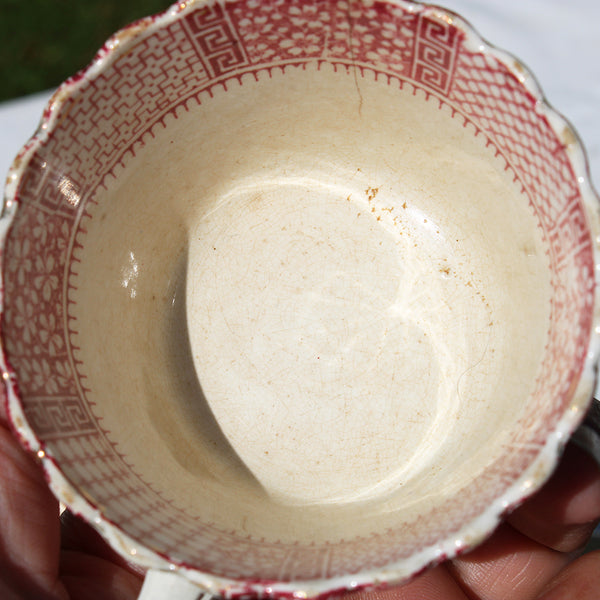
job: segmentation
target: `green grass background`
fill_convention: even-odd
[[[44,90],[53,88],[88,64],[109,36],[120,28],[142,17],[165,10],[172,3],[167,0],[0,0],[0,101],[6,100]]]

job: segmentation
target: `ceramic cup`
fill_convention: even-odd
[[[473,547],[491,532],[505,513],[538,488],[552,471],[563,446],[585,416],[594,387],[599,325],[595,274],[598,268],[599,204],[589,180],[584,152],[570,125],[547,105],[534,79],[516,59],[486,44],[457,14],[406,1],[236,0],[179,2],[162,15],[138,22],[109,39],[89,68],[65,83],[50,101],[38,132],[16,159],[8,178],[3,220],[2,367],[11,422],[24,445],[37,454],[54,492],[69,508],[92,524],[122,555],[149,571],[142,597],[196,597],[201,591],[233,597],[252,595],[300,598],[404,581],[418,571]]]

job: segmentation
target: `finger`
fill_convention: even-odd
[[[58,597],[61,600],[66,600],[66,596],[57,596],[53,594],[49,594],[44,590],[32,583],[28,584],[21,581],[17,581],[13,574],[0,570],[0,597],[3,600],[57,600]]]
[[[6,428],[8,427],[7,404],[7,395],[4,381],[0,376],[0,426]]]
[[[427,571],[406,584],[379,590],[358,592],[347,596],[348,600],[467,600],[467,597],[457,584],[445,566],[443,565]]]
[[[600,469],[594,460],[586,453],[575,446],[569,445],[555,473],[539,492],[508,517],[508,521],[518,530],[542,544],[562,552],[572,552],[586,543],[600,517]]]
[[[49,490],[41,470],[32,457],[20,447],[9,431],[0,425],[0,576],[7,587],[22,590],[22,597],[32,597],[43,598],[43,595],[31,596],[24,590],[38,587],[52,597],[61,597],[64,593],[57,581],[59,537],[58,512],[58,504]]]
[[[62,551],[61,556],[61,562],[60,567],[61,579],[71,598],[79,600],[133,600],[137,598],[142,586],[142,580],[131,572],[116,565],[112,562],[101,558],[74,551]]]
[[[600,551],[596,551],[582,556],[567,567],[556,577],[549,583],[536,600],[597,600],[599,596],[600,584]]]
[[[564,568],[569,560],[569,556],[552,550],[535,542],[515,530],[508,523],[500,526],[488,541],[471,552],[451,562],[449,568],[469,597],[481,600],[530,600],[540,593],[544,586]]]
[[[139,577],[143,577],[144,570],[127,561],[107,544],[95,529],[78,517],[72,514],[69,510],[65,510],[61,516],[61,551],[76,552],[82,553],[100,558],[117,565],[135,574]]]
[[[99,598],[103,600],[127,600],[137,598],[143,582],[143,571],[136,568],[126,561],[105,542],[98,532],[66,509],[61,516],[61,541],[60,578],[70,597],[79,600],[95,600]]]

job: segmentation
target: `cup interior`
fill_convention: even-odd
[[[387,521],[391,509],[405,519],[409,504],[418,513],[434,489],[433,505],[456,493],[501,453],[532,391],[547,339],[551,290],[548,262],[537,220],[524,193],[484,138],[436,99],[365,77],[360,80],[360,97],[352,74],[321,66],[244,80],[201,102],[156,134],[97,195],[81,222],[69,297],[81,369],[102,424],[145,479],[169,494],[188,511],[237,530],[244,519],[253,536],[272,529],[274,540],[290,536],[290,519],[300,527],[295,535],[343,535],[348,521],[337,522],[337,506],[385,502]],[[307,527],[302,516],[308,506],[317,508],[324,525]],[[188,494],[200,481],[204,492],[198,496]]]
[[[574,140],[568,126],[558,132],[552,117],[505,56],[483,47],[460,19],[411,2],[350,5],[322,2],[283,5],[240,0],[226,5],[198,3],[132,31],[121,50],[105,50],[104,63],[55,100],[48,136],[29,155],[18,186],[18,206],[5,241],[3,334],[6,358],[18,383],[18,397],[30,427],[68,480],[110,523],[168,560],[232,579],[309,580],[384,567],[457,537],[508,492],[535,461],[567,411],[588,391],[578,388],[592,328],[594,255],[586,206],[569,153]]]

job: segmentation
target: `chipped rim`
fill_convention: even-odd
[[[248,594],[293,598],[324,597],[336,592],[394,585],[410,579],[429,567],[459,555],[484,541],[499,524],[504,514],[517,506],[539,489],[556,467],[564,446],[583,419],[594,394],[600,350],[600,306],[598,277],[595,282],[592,325],[585,363],[570,405],[534,461],[509,488],[475,519],[467,523],[456,535],[424,549],[411,557],[385,567],[333,578],[286,582],[233,580],[199,571],[190,565],[177,563],[145,546],[122,531],[119,525],[106,518],[98,507],[82,496],[62,472],[59,466],[26,419],[20,398],[17,381],[2,346],[0,365],[6,390],[4,400],[11,427],[23,446],[35,455],[41,464],[48,484],[57,498],[96,529],[117,552],[141,571],[148,569],[181,574],[209,592],[231,598]],[[37,149],[52,135],[62,106],[142,37],[168,25],[188,12],[209,2],[209,0],[182,0],[161,13],[141,19],[120,30],[108,39],[88,66],[60,85],[47,103],[37,130],[17,155],[8,171],[0,220],[0,259],[8,231],[18,208],[18,190],[21,179]],[[550,105],[533,73],[515,56],[487,42],[468,21],[454,11],[435,5],[408,0],[383,0],[414,12],[418,10],[447,21],[464,33],[464,45],[473,51],[492,56],[506,67],[537,101],[537,108],[559,138],[563,139],[586,211],[592,240],[595,272],[600,273],[600,199],[591,181],[588,157],[580,137],[565,117]],[[0,324],[4,317],[4,283],[0,287]]]

